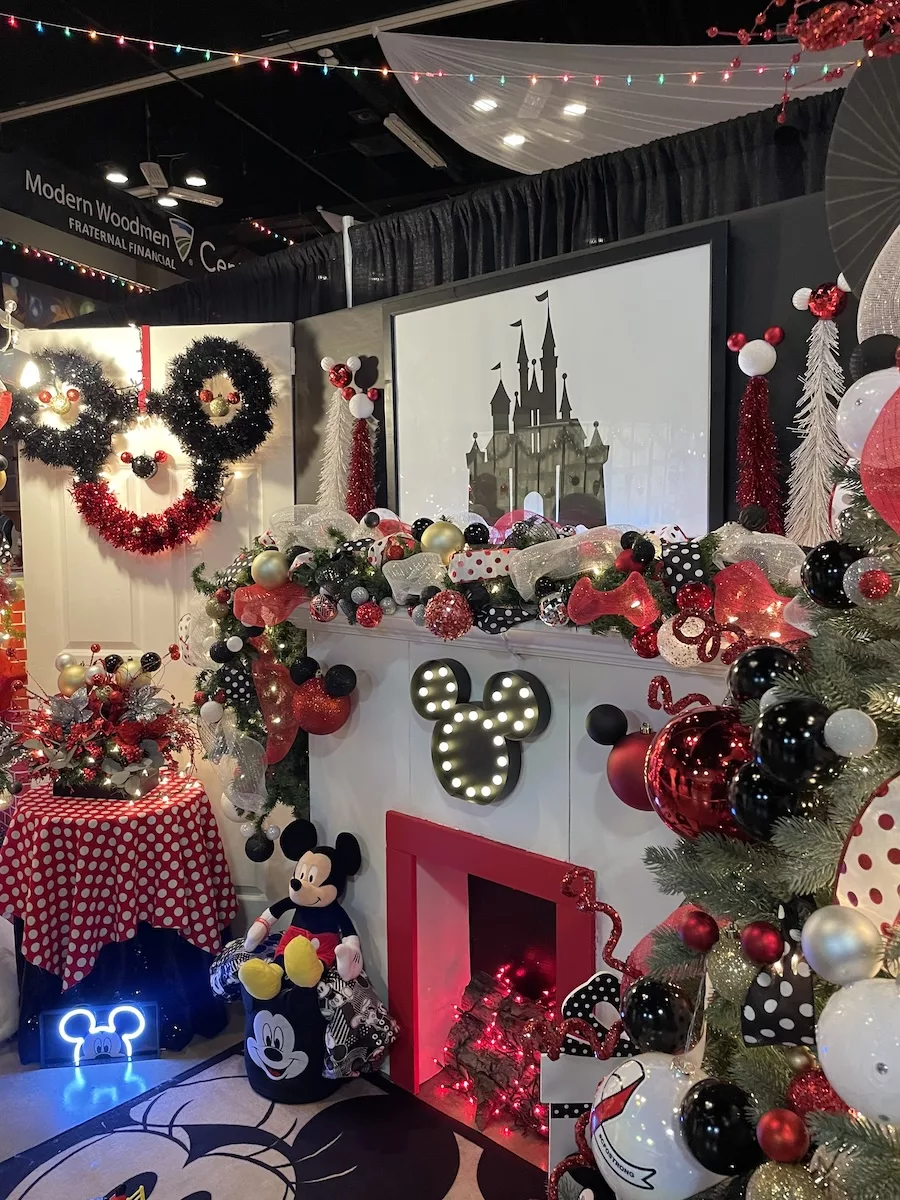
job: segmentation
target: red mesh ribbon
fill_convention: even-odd
[[[309,592],[304,588],[290,581],[270,591],[256,584],[235,589],[233,604],[235,617],[246,626],[271,626],[283,622],[304,601],[309,598]]]
[[[651,680],[648,690],[648,706],[657,711],[661,710],[670,716],[677,715],[695,703],[704,706],[709,706],[712,702],[702,693],[689,693],[677,702],[674,701],[670,683],[664,675],[657,675]]]
[[[642,575],[633,571],[622,584],[610,591],[600,591],[594,588],[589,578],[585,576],[578,580],[571,592],[567,607],[569,618],[577,625],[586,625],[602,616],[614,615],[625,618],[638,629],[653,623],[660,616],[660,610]]]
[[[769,410],[769,389],[766,375],[749,377],[740,405],[737,446],[738,478],[736,490],[736,501],[739,508],[754,504],[762,505],[766,509],[768,520],[765,528],[767,532],[783,534],[783,516],[781,487],[778,475],[779,467],[777,441],[773,422]]]
[[[609,917],[612,923],[612,930],[602,952],[603,962],[612,969],[620,972],[625,969],[625,963],[614,956],[614,952],[622,934],[622,923],[620,915],[612,906],[596,899],[594,873],[583,867],[573,867],[563,878],[561,889],[563,896],[576,899],[576,908],[580,911],[600,912]]]
[[[559,1185],[562,1178],[571,1168],[581,1166],[596,1169],[596,1164],[586,1138],[586,1129],[590,1119],[590,1110],[577,1119],[575,1127],[575,1139],[578,1152],[563,1159],[554,1167],[549,1177],[547,1193],[548,1200],[559,1200]]]
[[[888,400],[882,409],[862,449],[860,471],[861,481],[865,494],[871,505],[895,532],[900,531],[900,388]]]
[[[294,695],[297,690],[286,667],[276,661],[266,640],[261,637],[255,641],[260,651],[252,665],[252,675],[267,732],[266,745],[266,762],[272,764],[281,761],[290,750],[296,737],[299,724],[294,712]]]
[[[714,577],[715,594],[714,615],[722,631],[732,631],[751,640],[749,644],[756,645],[766,642],[779,645],[808,640],[808,634],[784,621],[783,612],[789,600],[776,593],[762,569],[755,562],[745,561],[729,565]]]

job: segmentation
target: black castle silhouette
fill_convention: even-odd
[[[606,521],[604,470],[610,448],[602,441],[596,420],[589,443],[579,420],[572,415],[566,372],[561,373],[562,388],[559,396],[556,347],[548,303],[547,319],[540,362],[541,382],[537,378],[537,360],[528,358],[522,319],[510,325],[521,330],[517,360],[519,385],[511,399],[501,376],[491,401],[492,434],[484,450],[479,447],[477,432],[467,456],[470,488],[470,507],[492,522],[507,511],[522,508],[529,492],[542,495],[545,515],[566,524],[603,525]],[[538,303],[548,301],[547,291],[534,297]],[[502,360],[492,370],[502,372]]]

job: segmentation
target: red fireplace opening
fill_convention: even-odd
[[[437,1073],[456,1005],[476,971],[489,970],[510,961],[525,969],[523,994],[543,979],[560,999],[593,974],[595,958],[594,914],[581,912],[561,892],[562,879],[574,865],[390,810],[386,815],[388,975],[390,1009],[400,1023],[400,1037],[391,1052],[391,1078],[415,1094]],[[509,890],[524,894],[519,900]]]

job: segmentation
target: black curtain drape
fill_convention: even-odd
[[[787,124],[778,125],[775,108],[534,176],[524,176],[422,208],[352,227],[353,301],[356,305],[517,266],[607,242],[646,234],[812,193],[823,189],[827,148],[842,90],[791,103]],[[78,325],[175,324],[253,321],[293,321],[346,306],[340,235],[332,235],[217,275],[130,300],[74,322]]]

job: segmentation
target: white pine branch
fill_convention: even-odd
[[[340,390],[336,389],[332,396],[324,435],[316,503],[328,509],[343,511],[346,503],[347,478],[350,460],[354,419]]]
[[[829,524],[829,509],[833,472],[846,461],[846,453],[835,433],[836,406],[844,391],[843,373],[837,356],[838,342],[838,327],[830,320],[816,320],[809,335],[806,372],[801,378],[803,390],[796,408],[796,420],[793,430],[802,439],[791,455],[791,471],[788,483],[788,499],[785,526],[786,537],[803,546],[815,546],[833,536]]]

